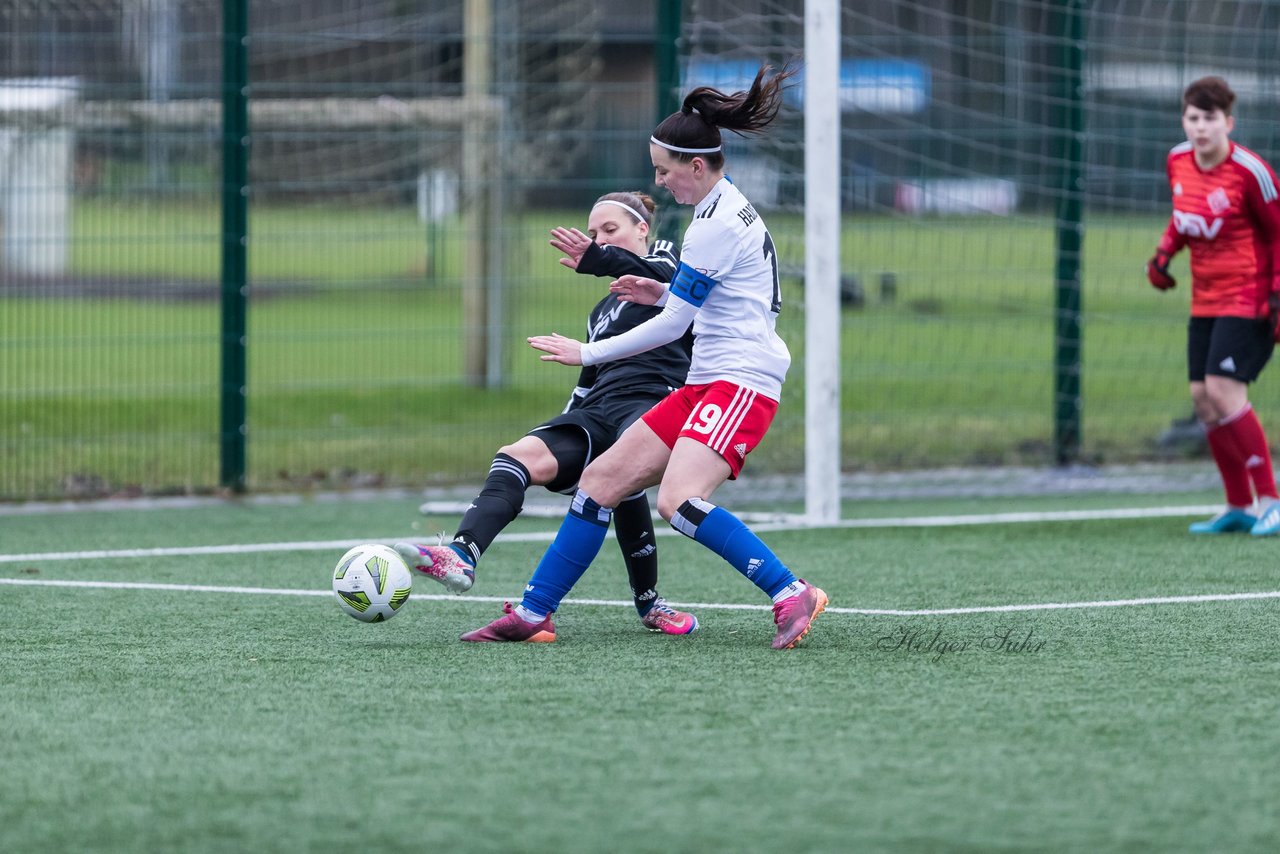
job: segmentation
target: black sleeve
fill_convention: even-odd
[[[670,241],[658,241],[650,248],[650,253],[642,258],[627,250],[612,245],[600,246],[594,243],[590,244],[579,261],[576,269],[578,273],[599,276],[637,275],[668,283],[673,278],[677,262],[676,255]]]
[[[582,366],[577,383],[577,388],[587,389],[591,388],[595,383],[597,374],[597,364],[590,366]]]

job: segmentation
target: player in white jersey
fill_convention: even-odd
[[[781,304],[775,247],[764,221],[728,176],[721,178],[695,207],[694,217],[685,234],[681,255],[683,260],[670,286],[682,299],[667,302],[668,316],[653,331],[654,337],[628,345],[616,339],[589,346],[583,357],[593,363],[617,359],[692,322],[696,343],[687,383],[692,386],[724,379],[777,400],[790,362],[789,350],[774,329]],[[638,277],[628,277],[617,289],[625,300]]]
[[[687,94],[680,111],[663,120],[649,140],[657,185],[665,187],[680,204],[694,205],[694,218],[686,234],[680,261],[659,315],[615,338],[586,344],[558,335],[531,337],[530,345],[546,354],[541,359],[571,365],[593,365],[622,358],[674,341],[692,325],[695,337],[688,384],[658,403],[584,470],[568,516],[531,578],[521,603],[493,623],[462,636],[465,641],[525,641],[554,632],[550,616],[600,550],[614,506],[636,491],[659,483],[658,513],[682,533],[721,555],[774,601],[775,648],[792,648],[800,642],[829,601],[824,591],[795,577],[770,549],[734,515],[707,500],[724,481],[739,475],[746,455],[759,443],[772,421],[791,356],[774,329],[781,302],[775,247],[762,218],[725,174],[720,128],[743,134],[761,132],[775,119],[782,102],[782,87],[792,69],[770,77],[768,66],[761,68],[749,90],[728,94],[703,86]],[[662,286],[653,280],[628,274],[610,288],[624,300],[649,303]]]

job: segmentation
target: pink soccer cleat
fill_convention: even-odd
[[[452,548],[442,545],[423,545],[407,542],[397,542],[394,546],[395,551],[403,558],[409,567],[436,580],[453,593],[464,593],[474,585],[475,569],[461,558]]]
[[[675,610],[659,598],[655,602],[645,616],[641,617],[641,622],[648,630],[673,635],[684,635],[692,633],[697,629],[699,624],[697,618],[692,614]]]
[[[825,592],[805,581],[806,588],[798,594],[773,604],[774,621],[777,626],[777,632],[772,643],[773,649],[790,649],[796,647],[808,633],[814,620],[823,612],[829,600]]]
[[[479,629],[463,634],[460,639],[465,642],[519,642],[542,643],[554,642],[556,638],[554,626],[549,614],[539,623],[530,623],[519,616],[509,602],[505,602],[503,608],[504,616]]]

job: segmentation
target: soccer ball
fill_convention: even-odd
[[[412,584],[411,572],[401,557],[390,547],[378,544],[364,544],[352,548],[339,560],[334,571],[332,586],[340,608],[351,617],[364,622],[381,622],[395,616],[409,597]]]

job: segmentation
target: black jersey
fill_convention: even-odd
[[[660,398],[673,389],[683,386],[689,369],[693,338],[691,328],[681,338],[651,350],[623,359],[583,367],[568,408],[573,408],[614,391],[649,392]],[[631,274],[669,283],[679,262],[673,242],[661,240],[654,243],[644,258],[613,245],[599,246],[593,243],[578,262],[577,272],[590,275],[616,277]],[[617,336],[645,322],[661,312],[662,308],[621,301],[613,294],[608,294],[589,313],[586,341],[594,341]]]

